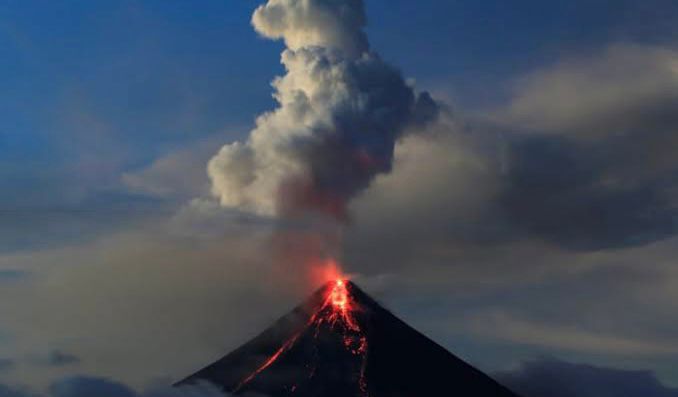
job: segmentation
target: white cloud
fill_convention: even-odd
[[[675,345],[675,341],[667,341],[663,343],[655,339],[653,340],[626,338],[613,334],[609,334],[587,331],[581,326],[568,326],[535,322],[517,318],[501,312],[491,312],[477,315],[471,319],[471,330],[478,335],[505,340],[519,344],[539,346],[553,351],[560,350],[566,350],[592,353],[596,352],[619,355],[673,355],[678,353],[678,349]]]
[[[634,129],[657,129],[657,123],[664,123],[664,118],[673,113],[678,100],[678,52],[670,48],[627,44],[612,45],[593,55],[568,58],[527,75],[516,83],[514,96],[509,106],[501,111],[501,116],[511,124],[536,132],[559,133],[574,137],[593,139],[627,132]]]
[[[121,178],[122,183],[132,192],[162,198],[185,199],[200,196],[206,196],[209,192],[209,182],[206,172],[206,163],[218,145],[216,137],[195,143],[168,153],[160,157],[144,168],[124,173]]]

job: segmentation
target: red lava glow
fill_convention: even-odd
[[[309,260],[309,279],[313,285],[318,285],[323,284],[337,280],[344,280],[347,278],[343,273],[337,260],[330,258],[325,259],[313,260]]]
[[[355,317],[355,313],[358,309],[356,303],[352,301],[347,281],[342,277],[337,277],[328,292],[322,305],[309,319],[305,327],[286,341],[283,345],[252,373],[242,380],[235,390],[236,392],[249,383],[258,375],[273,364],[286,352],[290,350],[304,332],[310,328],[314,328],[313,336],[317,339],[322,325],[327,326],[331,330],[341,335],[344,347],[350,353],[361,358],[359,385],[360,391],[364,397],[368,397],[365,373],[367,361],[368,341]],[[310,369],[309,379],[315,375],[317,363],[311,363],[306,367]],[[295,383],[289,390],[293,393],[299,388]]]
[[[340,311],[344,311],[347,309],[348,297],[348,293],[345,284],[344,280],[337,280],[335,286],[331,292],[330,297],[331,295],[331,301],[334,307]]]

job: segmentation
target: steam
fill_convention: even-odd
[[[267,38],[284,40],[287,47],[280,57],[287,73],[272,82],[279,107],[258,117],[247,141],[227,144],[209,162],[208,171],[212,184],[212,191],[223,206],[264,215],[283,217],[313,212],[328,215],[335,219],[345,219],[348,201],[371,184],[375,176],[391,170],[396,140],[410,127],[427,122],[437,115],[437,106],[427,93],[416,95],[397,70],[386,63],[370,49],[364,30],[366,18],[362,0],[270,0],[255,11],[252,22],[256,31]]]

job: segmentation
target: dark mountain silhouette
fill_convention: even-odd
[[[336,281],[326,284],[306,301],[256,337],[221,359],[176,384],[183,385],[207,381],[235,394],[259,393],[272,397],[403,397],[444,396],[517,397],[513,393],[403,322],[381,306],[351,282]]]

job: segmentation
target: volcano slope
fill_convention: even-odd
[[[326,284],[308,299],[256,337],[217,361],[176,384],[178,386],[206,381],[221,387],[224,391],[236,394],[261,394],[271,397],[403,397],[444,396],[512,397],[516,395],[489,377],[452,354],[390,313],[350,281],[338,280]]]

